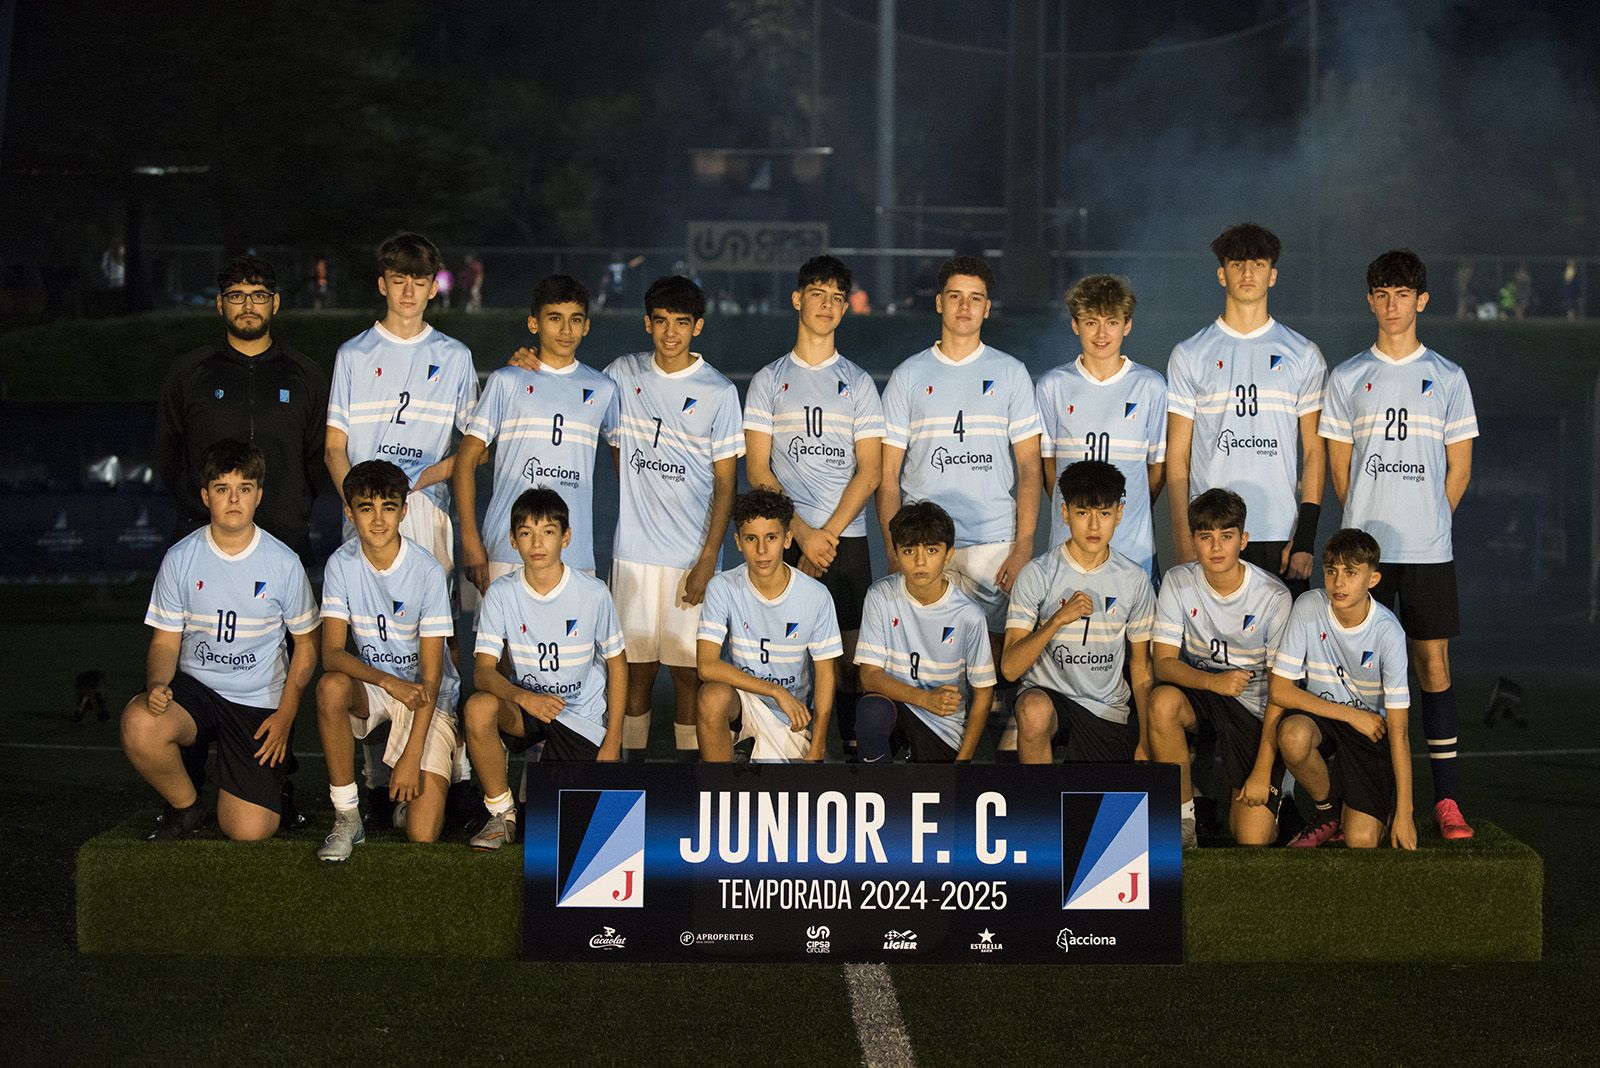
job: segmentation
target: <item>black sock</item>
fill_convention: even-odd
[[[1429,754],[1436,801],[1455,798],[1457,785],[1457,758],[1458,710],[1453,687],[1439,692],[1420,692],[1420,701],[1423,729]]]

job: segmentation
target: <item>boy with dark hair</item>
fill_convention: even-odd
[[[1293,601],[1288,591],[1272,574],[1240,558],[1249,541],[1244,500],[1230,490],[1213,488],[1189,501],[1188,524],[1199,559],[1167,570],[1158,596],[1154,637],[1154,674],[1161,684],[1152,690],[1149,735],[1152,760],[1180,765],[1181,836],[1185,847],[1197,844],[1189,734],[1212,735],[1222,751],[1223,785],[1232,801],[1228,826],[1239,845],[1268,845],[1275,840],[1284,768],[1276,749],[1276,731],[1282,708],[1268,701],[1268,674],[1288,621]]]
[[[324,861],[344,861],[365,838],[355,779],[354,744],[382,724],[391,724],[383,760],[390,769],[388,794],[410,841],[435,841],[443,827],[447,791],[460,749],[455,713],[460,681],[445,646],[453,631],[446,574],[439,562],[400,534],[410,483],[402,469],[386,461],[366,461],[352,467],[342,486],[346,517],[358,534],[332,554],[326,564],[323,591],[323,674],[316,689],[319,724],[336,822],[317,854]]]
[[[1080,280],[1066,295],[1073,330],[1081,341],[1082,353],[1071,363],[1053,369],[1039,379],[1035,395],[1043,426],[1041,445],[1043,483],[1048,497],[1054,489],[1058,470],[1080,459],[1107,461],[1122,472],[1130,489],[1112,545],[1154,576],[1154,551],[1151,509],[1165,482],[1167,386],[1160,373],[1134,362],[1122,352],[1123,339],[1131,332],[1135,297],[1127,280],[1112,275],[1090,275]],[[1065,542],[1068,532],[1060,508],[1051,509],[1050,544]]]
[[[316,667],[317,607],[301,561],[285,544],[256,526],[253,518],[264,491],[265,460],[259,448],[226,438],[205,449],[199,463],[200,493],[212,521],[168,549],[158,573],[144,622],[154,630],[147,657],[145,689],[125,707],[121,722],[122,745],[136,771],[162,795],[166,807],[153,838],[175,839],[188,836],[203,823],[204,807],[187,765],[203,764],[206,747],[218,743],[220,775],[217,815],[222,833],[238,841],[269,838],[280,827],[293,723],[303,691]],[[284,662],[284,631],[292,638],[293,655]]]
[[[1337,367],[1330,376],[1320,434],[1327,439],[1334,489],[1344,507],[1344,524],[1368,530],[1382,548],[1382,576],[1373,594],[1387,609],[1397,604],[1420,687],[1420,710],[1433,775],[1436,823],[1445,839],[1467,839],[1475,833],[1462,814],[1456,797],[1458,713],[1448,657],[1449,640],[1461,633],[1452,541],[1453,514],[1470,482],[1473,446],[1478,429],[1472,395],[1463,369],[1418,341],[1417,319],[1428,303],[1426,267],[1415,253],[1402,248],[1384,253],[1368,265],[1366,298],[1379,326],[1376,344]]]
[[[1271,668],[1270,701],[1285,709],[1278,728],[1278,749],[1286,766],[1311,799],[1315,810],[1307,828],[1288,843],[1294,847],[1317,847],[1341,835],[1349,848],[1370,848],[1379,844],[1388,825],[1390,843],[1397,848],[1415,849],[1405,635],[1396,617],[1368,592],[1380,581],[1378,543],[1363,530],[1347,528],[1331,536],[1324,548],[1324,587],[1301,595],[1294,604],[1281,646]]]
[[[620,758],[629,673],[623,655],[623,636],[611,596],[604,583],[563,564],[563,553],[571,542],[568,507],[560,495],[547,488],[533,488],[518,496],[511,509],[512,539],[525,565],[520,571],[500,578],[487,590],[478,616],[474,692],[465,705],[466,743],[483,787],[488,822],[469,842],[473,849],[492,850],[516,840],[516,807],[507,782],[506,751],[521,752],[543,741],[542,761],[615,761]]]
[[[872,375],[837,352],[834,335],[847,309],[852,277],[848,268],[833,256],[816,256],[802,265],[791,301],[800,317],[793,351],[756,372],[748,387],[744,417],[747,475],[752,486],[784,492],[794,500],[796,514],[790,528],[792,542],[784,554],[786,562],[822,582],[832,598],[842,631],[843,653],[838,701],[838,722],[847,757],[854,757],[854,710],[860,687],[851,664],[860,625],[861,605],[872,579],[863,508],[877,489],[882,473],[883,410]]]
[[[834,603],[825,587],[785,561],[795,509],[786,495],[759,488],[734,499],[732,514],[736,542],[745,564],[714,576],[708,585],[698,633],[698,663],[700,678],[698,731],[701,760],[723,762],[730,760],[734,743],[753,738],[752,762],[821,762],[826,754],[827,727],[834,703],[837,662],[843,652]]]
[[[1197,558],[1187,522],[1187,501],[1213,487],[1233,488],[1244,499],[1254,528],[1244,559],[1280,577],[1294,594],[1306,590],[1314,562],[1315,535],[1324,487],[1326,456],[1317,430],[1327,366],[1317,346],[1269,316],[1267,295],[1276,282],[1280,241],[1266,228],[1248,223],[1227,228],[1210,246],[1219,263],[1215,277],[1226,293],[1223,314],[1213,323],[1174,348],[1168,366],[1167,482],[1177,563],[1191,562]]]
[[[566,275],[549,275],[534,286],[527,327],[538,343],[538,370],[508,365],[490,374],[461,443],[452,480],[458,504],[463,572],[481,593],[495,580],[522,566],[509,537],[511,503],[530,486],[550,486],[570,502],[573,542],[564,559],[569,566],[593,574],[595,567],[593,528],[593,485],[595,458],[601,442],[615,435],[619,413],[616,385],[608,376],[577,361],[576,351],[589,329],[589,293],[581,283]],[[490,533],[487,549],[476,515],[476,469],[495,444],[492,493],[482,529]]]
[[[948,557],[956,537],[956,526],[946,511],[929,500],[901,507],[887,527],[897,569],[870,586],[863,609],[861,633],[855,659],[865,693],[857,707],[857,751],[861,763],[887,762],[905,748],[912,763],[970,762],[989,716],[995,678],[987,621],[981,608],[946,575]]]
[[[620,505],[610,586],[620,608],[630,675],[624,745],[631,759],[642,759],[649,735],[651,693],[660,663],[668,664],[675,693],[675,740],[679,760],[693,761],[697,747],[697,635],[704,592],[718,565],[735,487],[738,457],[745,452],[737,388],[689,347],[704,326],[705,298],[699,287],[685,276],[661,277],[647,289],[644,324],[653,341],[653,350],[620,357],[605,369],[618,386],[621,413],[613,444],[620,471]]]
[[[1149,759],[1148,730],[1151,686],[1150,643],[1153,629],[1155,598],[1148,574],[1110,544],[1122,516],[1126,482],[1121,472],[1105,461],[1083,460],[1068,466],[1059,479],[1061,507],[1069,538],[1033,560],[1021,571],[1011,597],[1001,669],[1004,678],[1022,683],[1016,702],[1019,763],[1051,763],[1055,746],[1064,744],[1066,761],[1126,761]]]

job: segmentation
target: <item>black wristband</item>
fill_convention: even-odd
[[[1297,521],[1291,545],[1291,553],[1314,553],[1317,526],[1319,521],[1321,508],[1320,503],[1302,502],[1299,506]]]

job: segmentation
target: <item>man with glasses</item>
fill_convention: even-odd
[[[217,309],[226,330],[224,339],[191,352],[173,364],[159,398],[155,466],[164,484],[176,499],[180,513],[179,536],[210,521],[202,501],[198,476],[201,456],[210,445],[225,438],[241,439],[259,448],[265,456],[269,492],[263,493],[255,522],[302,556],[308,547],[312,501],[326,476],[322,461],[329,379],[320,367],[273,337],[270,324],[280,305],[273,266],[248,254],[229,261],[219,272]]]

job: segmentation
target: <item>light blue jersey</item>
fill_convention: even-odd
[[[883,410],[877,389],[869,373],[837,353],[813,368],[791,353],[758,370],[748,386],[743,429],[771,436],[771,468],[806,524],[819,528],[831,517],[856,469],[856,441],[885,435]],[[845,537],[866,536],[865,516],[858,513],[842,532]]]
[[[1218,320],[1174,348],[1167,368],[1169,411],[1193,421],[1188,490],[1191,498],[1217,486],[1237,492],[1246,503],[1250,538],[1257,541],[1280,542],[1291,538],[1298,514],[1299,418],[1322,408],[1326,363],[1317,345],[1272,319],[1256,331],[1241,335]]]
[[[919,705],[909,705],[913,713],[942,740],[958,751],[965,731],[972,690],[995,687],[996,677],[984,611],[951,581],[944,595],[931,605],[923,605],[907,593],[904,574],[894,574],[878,580],[867,590],[854,663],[875,666],[901,682],[931,690],[954,684],[962,693],[957,712],[942,717]]]
[[[420,638],[450,639],[455,634],[445,569],[423,548],[403,538],[394,562],[385,570],[379,570],[366,558],[358,539],[350,539],[329,557],[324,572],[322,616],[348,622],[357,657],[369,666],[409,682],[420,682]],[[455,665],[446,649],[435,707],[440,714],[455,713],[460,685]]]
[[[466,432],[491,445],[498,442],[493,465],[493,490],[481,532],[491,561],[514,564],[522,562],[510,539],[510,512],[517,497],[530,488],[545,486],[558,492],[568,507],[572,540],[562,559],[572,567],[594,571],[593,480],[597,451],[603,438],[609,441],[616,431],[619,409],[615,383],[602,372],[576,362],[565,368],[534,371],[508,366],[490,374]]]
[[[1136,563],[1114,550],[1098,568],[1086,571],[1062,544],[1025,564],[1013,588],[1005,628],[1031,632],[1080,590],[1089,595],[1095,609],[1091,615],[1059,629],[1020,683],[1052,690],[1071,699],[1102,720],[1124,724],[1129,721],[1132,692],[1124,674],[1129,642],[1149,642],[1153,636],[1155,596],[1149,577]]]
[[[688,368],[670,374],[659,369],[652,351],[622,356],[605,369],[620,391],[620,419],[615,443],[620,449],[620,509],[614,548],[615,559],[688,570],[702,554],[709,525],[714,462],[741,456],[744,451],[740,405],[736,387],[697,354]]]
[[[610,593],[604,583],[565,565],[562,578],[548,595],[540,596],[528,583],[522,568],[495,581],[485,593],[477,624],[476,653],[510,658],[511,681],[528,691],[559,696],[566,702],[557,720],[596,744],[603,743],[608,719],[606,659],[623,653],[623,635]]]
[[[1406,637],[1396,615],[1369,596],[1367,615],[1361,623],[1347,630],[1335,621],[1325,589],[1318,588],[1301,595],[1294,603],[1287,628],[1271,670],[1286,679],[1304,683],[1304,689],[1324,699],[1385,716],[1387,708],[1409,708],[1408,669]]]
[[[1012,494],[1016,479],[1013,445],[1042,433],[1031,380],[1024,364],[1002,351],[982,346],[961,362],[949,360],[936,345],[907,359],[893,373],[883,395],[886,429],[885,444],[906,451],[900,476],[902,497],[907,503],[928,500],[938,503],[954,520],[957,547],[1011,542],[1015,537],[1016,507]]]
[[[1378,541],[1384,563],[1442,563],[1453,559],[1452,514],[1446,493],[1446,446],[1479,436],[1471,390],[1461,367],[1421,345],[1413,354],[1396,361],[1371,348],[1337,367],[1328,379],[1328,403],[1322,414],[1320,429],[1322,437],[1352,444],[1349,490],[1345,504],[1343,526],[1363,528]]]
[[[167,551],[159,568],[144,622],[148,627],[182,635],[177,669],[237,704],[258,708],[277,708],[288,675],[284,633],[305,635],[320,626],[316,602],[299,556],[274,537],[258,527],[248,547],[235,556],[225,555],[217,546],[207,525],[186,536]]]
[[[1293,600],[1287,588],[1273,575],[1244,561],[1244,578],[1239,588],[1225,597],[1216,593],[1207,581],[1200,562],[1177,565],[1165,572],[1157,601],[1154,641],[1177,649],[1181,662],[1203,672],[1247,671],[1251,679],[1237,699],[1259,719],[1263,719],[1268,697],[1268,676],[1288,622]]]
[[[428,326],[414,339],[402,340],[377,324],[343,344],[338,350],[331,382],[327,425],[348,435],[347,456],[352,465],[369,460],[388,460],[401,468],[413,485],[425,469],[451,454],[452,428],[465,432],[478,392],[476,372],[467,346]],[[431,485],[423,491],[442,511],[449,512],[449,480]]]
[[[1148,574],[1153,571],[1154,551],[1148,467],[1165,461],[1167,402],[1167,384],[1159,373],[1124,357],[1121,368],[1104,382],[1096,379],[1084,368],[1082,358],[1046,373],[1036,385],[1036,399],[1043,427],[1041,455],[1055,458],[1057,477],[1071,464],[1088,458],[1109,462],[1127,479],[1123,514],[1110,545],[1140,565]],[[1070,534],[1061,514],[1059,494],[1054,486],[1050,487],[1050,544],[1060,545]]]
[[[752,584],[744,564],[714,576],[707,585],[697,639],[725,646],[723,658],[740,670],[759,679],[778,684],[810,708],[813,686],[813,661],[842,657],[842,643],[832,597],[821,583],[788,566],[789,581],[782,594],[770,601],[763,597]],[[783,723],[790,721],[773,700],[754,694]]]

